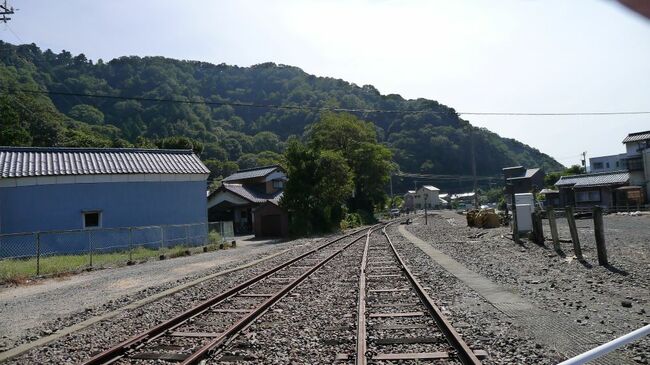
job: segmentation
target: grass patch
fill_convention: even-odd
[[[141,247],[134,248],[129,255],[129,251],[119,251],[103,253],[92,253],[92,268],[103,268],[113,266],[125,266],[130,260],[134,262],[143,262],[153,258],[158,259],[159,255],[164,255],[168,258],[183,257],[189,254],[202,253],[206,246],[208,251],[220,250],[220,242],[211,239],[208,245],[195,247],[175,246],[170,248],[156,249]],[[50,276],[79,271],[90,268],[90,254],[41,256],[40,261],[40,276]],[[37,275],[37,259],[32,257],[27,259],[6,259],[0,260],[0,282],[18,284],[25,283],[29,278]],[[232,246],[228,243],[224,243],[223,250]]]

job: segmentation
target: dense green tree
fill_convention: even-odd
[[[375,206],[382,205],[386,197],[385,191],[389,178],[389,173],[391,169],[391,153],[389,149],[377,142],[376,132],[372,124],[361,120],[350,114],[325,114],[321,120],[313,125],[308,134],[310,147],[318,151],[328,150],[340,152],[345,159],[347,164],[353,170],[355,187],[355,195],[351,199],[350,208],[353,212],[360,210],[371,212]]]
[[[266,131],[257,133],[253,138],[253,146],[256,152],[269,151],[276,152],[280,152],[281,148],[281,142],[278,136],[271,132]]]
[[[158,147],[162,149],[191,149],[195,153],[200,155],[203,150],[203,144],[200,142],[187,137],[179,136],[173,136],[160,139],[155,142]]]
[[[296,139],[292,139],[288,144],[285,154],[287,172],[289,177],[282,200],[281,205],[290,212],[291,222],[290,228],[294,234],[303,234],[315,231],[328,231],[337,226],[343,217],[345,201],[351,196],[353,189],[353,175],[341,153],[329,150],[318,151],[310,148]]]
[[[551,172],[546,174],[544,181],[545,187],[553,189],[555,188],[554,184],[563,176],[575,175],[580,174],[586,174],[586,169],[579,165],[572,165],[570,167],[560,171]]]
[[[91,105],[83,104],[79,104],[72,107],[68,114],[71,118],[90,124],[104,124],[104,114],[99,110]]]
[[[204,147],[203,153],[203,157],[209,159],[214,159],[222,161],[226,161],[228,158],[228,153],[226,150],[216,143],[207,143]]]

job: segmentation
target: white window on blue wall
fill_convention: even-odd
[[[95,228],[100,228],[101,226],[101,211],[84,211],[83,214],[83,227],[84,229]]]

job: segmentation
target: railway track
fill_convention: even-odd
[[[357,242],[365,238],[360,271],[356,331],[356,354],[339,354],[335,361],[363,364],[413,360],[420,363],[441,360],[446,364],[481,364],[476,354],[467,346],[433,302],[399,255],[385,229],[387,225],[377,225],[367,229],[359,230],[335,239],[267,271],[209,299],[88,359],[81,364],[132,364],[165,363],[196,364],[209,358],[215,361],[236,361],[241,359],[229,359],[224,350],[237,336],[298,285],[324,265]]]
[[[169,362],[184,364],[196,364],[208,357],[218,355],[229,342],[273,305],[318,269],[356,242],[370,235],[377,226],[368,229],[358,230],[333,240],[269,270],[205,301],[158,325],[134,336],[102,352],[83,362],[84,365],[105,364],[139,364]]]
[[[434,303],[397,251],[384,227],[372,240],[370,232],[367,236],[360,269],[357,320],[357,350],[355,356],[339,355],[338,359],[343,361],[353,359],[357,365],[403,361],[455,363],[477,365],[481,363],[477,356],[467,345]]]

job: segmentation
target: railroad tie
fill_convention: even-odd
[[[372,356],[372,360],[427,360],[444,359],[449,358],[448,352],[436,352],[426,353],[420,352],[422,353],[397,353],[377,354]]]
[[[136,353],[129,356],[129,358],[133,359],[148,360],[156,360],[173,361],[180,362],[186,360],[189,356],[189,354],[175,353],[169,353],[147,352],[142,352],[140,353]]]
[[[254,309],[213,309],[212,312],[215,313],[248,313],[252,311]]]
[[[411,291],[411,289],[409,288],[395,288],[393,289],[369,289],[368,292],[371,293],[383,293],[398,292]]]
[[[442,337],[399,337],[395,338],[386,338],[370,340],[377,345],[386,345],[409,344],[433,344],[437,343],[446,342],[446,340]]]
[[[365,276],[369,279],[374,279],[393,278],[399,278],[404,277],[400,274],[373,274],[371,275],[367,275]]]
[[[274,294],[256,293],[240,293],[236,296],[243,297],[254,297],[252,298],[259,297],[261,298],[266,297],[272,297],[273,295]]]
[[[171,332],[170,336],[175,337],[183,337],[200,338],[204,337],[205,338],[212,338],[217,337],[221,334],[220,333],[212,332],[184,332],[179,331],[175,332]]]
[[[425,316],[425,313],[420,311],[416,311],[412,312],[408,312],[388,313],[373,313],[369,314],[369,318],[386,318],[407,317],[416,317]]]

